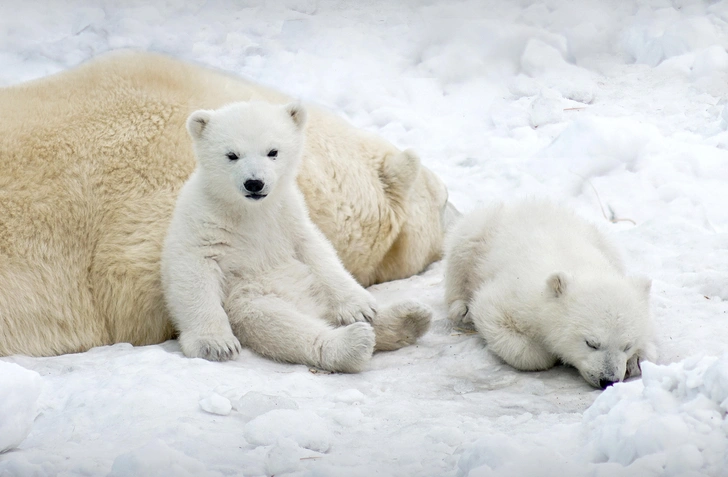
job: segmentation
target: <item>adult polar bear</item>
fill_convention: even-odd
[[[162,294],[159,272],[160,251],[179,189],[195,167],[191,142],[185,130],[185,120],[193,110],[217,108],[229,102],[254,99],[283,104],[292,100],[283,94],[222,73],[177,61],[160,55],[128,51],[111,53],[70,71],[21,85],[0,89],[0,339],[0,356],[19,353],[40,356],[82,351],[95,346],[119,342],[141,345],[161,342],[173,336]],[[309,106],[306,142],[298,181],[314,222],[332,242],[346,268],[365,286],[414,274],[441,256],[443,230],[447,217],[447,192],[441,181],[429,170],[420,166],[414,176],[398,171],[400,151],[381,138],[355,129],[333,114]]]

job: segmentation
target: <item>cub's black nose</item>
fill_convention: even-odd
[[[264,187],[264,182],[263,182],[259,180],[247,180],[244,184],[245,189],[250,192],[255,193],[260,192]]]
[[[605,389],[610,386],[614,384],[615,381],[613,381],[605,379],[600,379],[599,384],[601,388],[601,389]]]

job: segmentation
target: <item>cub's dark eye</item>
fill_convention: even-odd
[[[626,354],[632,347],[631,343],[630,345],[626,345],[623,350]]]
[[[278,150],[276,149],[271,149],[267,154],[267,156],[273,158],[277,157],[278,153]]]
[[[239,157],[236,153],[232,152],[230,152],[226,155],[229,160],[234,161],[238,159],[239,159]]]
[[[592,349],[597,350],[599,349],[599,344],[595,342],[589,340],[585,340],[586,343],[588,347]]]

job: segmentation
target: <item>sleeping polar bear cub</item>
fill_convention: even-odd
[[[639,360],[654,360],[656,356],[649,306],[650,279],[627,276],[617,252],[596,227],[579,218],[571,211],[546,202],[531,200],[509,205],[498,205],[466,215],[453,229],[446,240],[446,294],[450,319],[456,324],[472,324],[484,338],[490,350],[512,366],[522,370],[542,370],[553,366],[558,360],[576,367],[590,385],[602,388],[640,373]]]
[[[428,329],[431,317],[430,309],[408,301],[377,313],[374,297],[357,283],[340,262],[332,245],[312,222],[295,179],[304,141],[305,110],[298,104],[282,106],[259,102],[231,104],[215,111],[202,110],[191,113],[186,126],[193,139],[198,166],[180,192],[162,252],[161,269],[165,297],[184,355],[215,360],[235,359],[242,345],[276,360],[312,365],[333,371],[358,372],[369,359],[374,349],[391,350],[411,343]],[[402,156],[413,170],[419,165],[415,155]]]

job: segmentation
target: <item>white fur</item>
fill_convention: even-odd
[[[446,296],[449,307],[449,318],[456,324],[473,325],[485,339],[489,349],[509,364],[521,370],[545,370],[560,361],[575,366],[587,382],[598,388],[640,374],[639,362],[643,359],[654,360],[656,355],[649,305],[650,279],[626,276],[619,254],[598,229],[566,209],[547,202],[529,200],[509,205],[498,205],[465,215],[447,236],[446,243]]]
[[[181,190],[162,253],[162,279],[165,297],[184,355],[215,360],[233,359],[239,353],[241,344],[275,360],[313,365],[333,371],[355,372],[361,369],[373,353],[377,325],[375,300],[344,268],[331,244],[311,221],[296,180],[304,138],[305,110],[298,104],[280,106],[254,102],[232,104],[215,111],[198,111],[189,116],[187,128],[194,141],[198,167]],[[422,334],[430,320],[430,311],[418,306],[414,327],[411,323],[412,312],[392,315],[387,330],[395,323],[399,323],[397,337],[387,335],[390,342],[405,335]],[[258,197],[247,189],[250,180],[264,183]],[[273,149],[277,151],[277,157],[268,156]],[[414,342],[406,338],[402,345]]]

